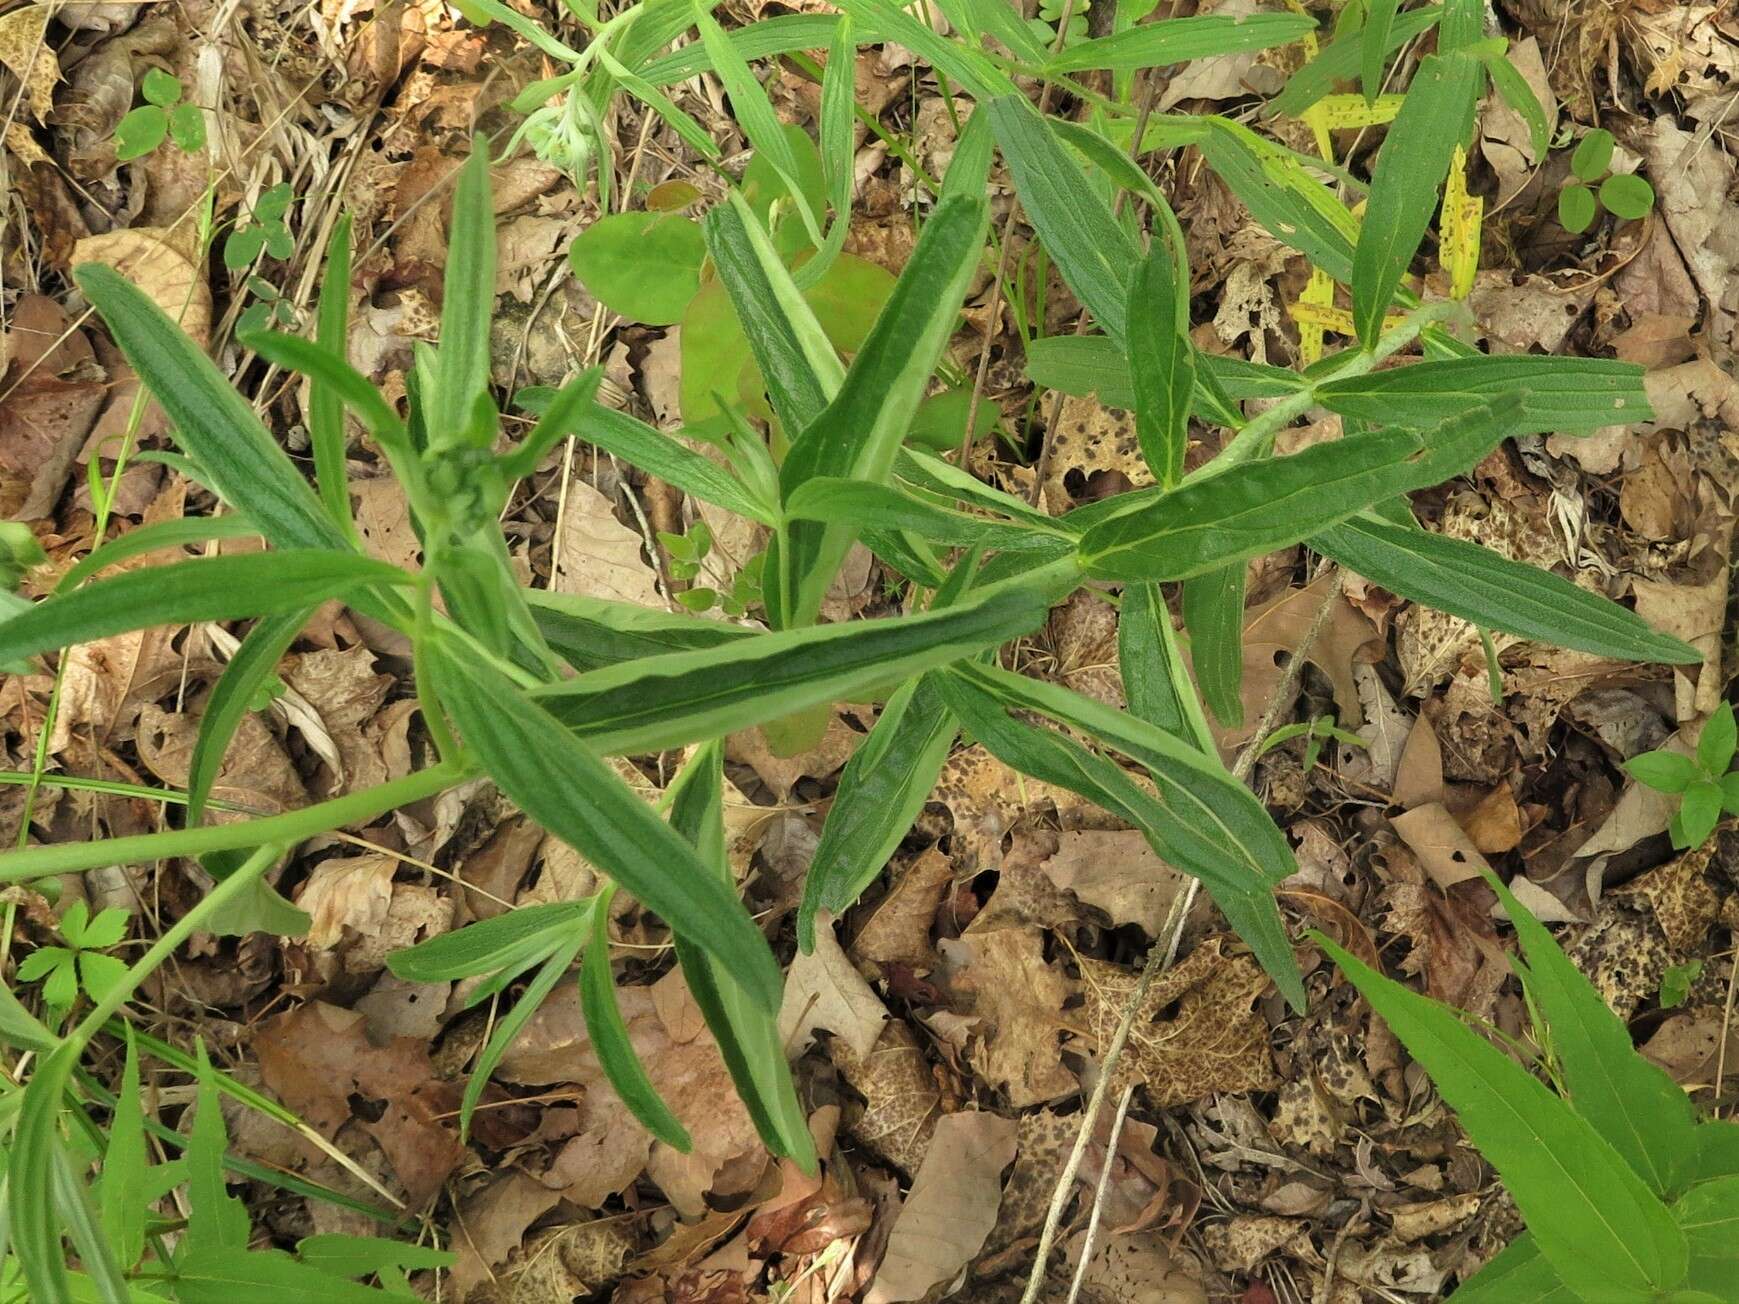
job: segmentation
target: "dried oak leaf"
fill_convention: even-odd
[[[933,846],[908,861],[897,861],[892,887],[857,933],[850,950],[854,959],[868,965],[899,963],[916,968],[928,968],[936,959],[930,936],[937,909],[953,877],[950,858]]]
[[[866,1149],[908,1174],[915,1174],[927,1150],[941,1110],[941,1094],[935,1077],[914,1032],[902,1019],[888,1020],[875,1045],[866,1056],[857,1057],[843,1040],[832,1045],[832,1058],[849,1085],[865,1099],[864,1109],[846,1130]]]
[[[1386,927],[1409,938],[1412,948],[1399,966],[1403,973],[1423,975],[1427,994],[1483,1018],[1510,970],[1489,917],[1459,890],[1441,891],[1425,882],[1404,882],[1392,884],[1382,896],[1389,913]]]
[[[347,1124],[355,1123],[379,1144],[415,1208],[432,1199],[465,1154],[453,1129],[439,1121],[457,1109],[457,1088],[435,1076],[426,1041],[398,1037],[382,1048],[368,1042],[364,1015],[313,1001],[262,1024],[253,1038],[264,1085],[330,1140]]]
[[[548,1188],[517,1169],[468,1195],[458,1207],[451,1236],[457,1256],[452,1272],[452,1285],[460,1301],[468,1298],[475,1285],[491,1277],[491,1271],[521,1245],[528,1227],[560,1202],[561,1194]]]
[[[1705,872],[1717,848],[1716,840],[1710,840],[1701,847],[1688,851],[1669,863],[1651,870],[1610,893],[1615,898],[1642,898],[1648,902],[1656,922],[1675,953],[1686,956],[1696,951],[1721,912],[1721,896],[1708,882]]]
[[[958,974],[955,987],[970,995],[971,1010],[979,1019],[979,1036],[969,1051],[974,1071],[1005,1094],[1012,1107],[1023,1108],[1052,1101],[1078,1091],[1078,1079],[1062,1062],[1061,1035],[1065,1021],[1063,1007],[1073,992],[1070,980],[1044,957],[1042,931],[1032,927],[1014,927],[970,932],[962,941],[972,957]]]
[[[0,519],[33,520],[50,515],[92,427],[108,398],[108,385],[86,333],[73,329],[61,305],[43,296],[29,295],[19,298],[0,349],[0,371],[4,371],[4,384],[0,386]]]
[[[828,917],[818,919],[814,950],[799,954],[788,968],[778,1024],[780,1040],[789,1055],[799,1055],[812,1044],[817,1030],[823,1030],[846,1042],[855,1056],[866,1056],[876,1044],[888,1016],[886,1008],[839,945]]]
[[[1073,830],[1057,834],[1057,850],[1041,866],[1052,882],[1088,905],[1104,912],[1114,926],[1135,924],[1150,936],[1157,936],[1179,891],[1190,881],[1160,859],[1139,831]]]
[[[1278,1083],[1269,1047],[1269,1027],[1251,1005],[1270,983],[1252,957],[1226,955],[1220,937],[1204,941],[1181,963],[1156,978],[1136,1016],[1113,1082],[1113,1091],[1130,1082],[1138,1083],[1156,1108],[1171,1108],[1213,1093],[1272,1090]],[[1124,1006],[1139,982],[1137,973],[1112,963],[1081,957],[1081,989],[1085,999],[1082,1017],[1101,1051],[1111,1043]],[[1160,1017],[1174,1003],[1178,1008],[1171,1018]]]

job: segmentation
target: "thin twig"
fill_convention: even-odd
[[[1082,1118],[1073,1149],[1054,1190],[1021,1304],[1036,1304],[1044,1280],[1047,1261],[1108,1088],[1139,1012],[1156,977],[1174,962],[1186,918],[1199,890],[1199,880],[1192,879],[1187,892],[1175,903],[1165,926],[1170,935],[1167,945],[1151,947],[1135,987],[1123,1007],[1111,1041],[1105,1049],[1099,1078]],[[1307,655],[1326,624],[1342,592],[1344,577],[1338,570],[1304,638],[1297,645],[1286,672],[1269,701],[1253,736],[1233,763],[1232,774],[1240,780],[1248,779],[1264,741],[1297,692]]]
[[[1106,1143],[1106,1155],[1096,1187],[1079,1259],[1066,1304],[1076,1304],[1087,1275],[1120,1136],[1126,1121],[1134,1087],[1133,1080],[1124,1086]]]

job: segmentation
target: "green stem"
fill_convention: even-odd
[[[79,871],[105,865],[149,861],[274,844],[293,844],[322,832],[375,817],[403,805],[432,796],[466,777],[463,766],[443,765],[378,786],[299,810],[246,822],[116,838],[100,841],[35,847],[0,855],[0,883],[23,881],[63,872]],[[242,874],[238,870],[202,901],[196,912]]]

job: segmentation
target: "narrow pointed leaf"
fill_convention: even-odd
[[[1127,72],[1240,52],[1261,50],[1292,43],[1316,27],[1314,20],[1302,14],[1260,12],[1236,16],[1210,15],[1158,21],[1134,26],[1108,36],[1068,44],[1063,53],[1047,62],[1046,70],[1057,74],[1098,68]]]
[[[220,770],[225,751],[260,688],[270,679],[279,661],[317,608],[311,605],[261,619],[244,638],[212,690],[201,716],[188,770],[187,826],[200,824],[209,794]]]
[[[785,513],[792,518],[811,521],[846,521],[860,528],[909,531],[934,544],[988,550],[1047,551],[1061,535],[1056,530],[1036,528],[1031,522],[1017,523],[976,516],[918,497],[895,486],[835,477],[819,477],[805,483],[788,500]]]
[[[764,524],[773,524],[772,508],[755,497],[730,473],[674,438],[620,411],[594,403],[581,414],[574,432],[578,437],[622,459],[697,498]]]
[[[1524,1069],[1461,1022],[1452,1011],[1380,975],[1318,933],[1316,939],[1427,1072],[1484,1157],[1499,1171],[1540,1251],[1570,1290],[1599,1299],[1650,1298],[1653,1291],[1678,1284],[1688,1265],[1687,1241],[1669,1211],[1598,1132]]]
[[[1204,701],[1223,726],[1236,727],[1243,723],[1242,681],[1243,661],[1243,620],[1246,585],[1245,566],[1241,561],[1185,580],[1182,586],[1182,605],[1185,624],[1190,636],[1191,663]]]
[[[1402,0],[1370,0],[1361,41],[1360,60],[1361,89],[1367,103],[1373,103],[1382,89],[1383,75],[1391,36]]]
[[[637,604],[536,590],[525,591],[534,620],[551,648],[577,670],[586,671],[663,654],[721,647],[758,637],[752,628],[677,612],[665,612]]]
[[[1129,374],[1133,380],[1137,436],[1145,459],[1159,485],[1170,487],[1182,478],[1187,447],[1189,418],[1195,395],[1195,351],[1188,337],[1188,285],[1180,285],[1173,257],[1159,237],[1142,260],[1129,287],[1127,303]]]
[[[1438,196],[1456,147],[1467,142],[1481,78],[1481,65],[1469,55],[1430,55],[1423,58],[1379,153],[1352,269],[1353,316],[1360,340],[1369,348],[1378,339],[1384,316],[1438,206]]]
[[[0,663],[145,627],[242,619],[310,606],[369,586],[405,582],[408,577],[395,567],[353,554],[307,549],[200,559],[130,571],[46,600],[0,623]]]
[[[464,739],[508,797],[548,831],[563,839],[670,925],[699,939],[719,964],[770,1010],[778,1009],[781,975],[765,940],[738,899],[708,872],[690,847],[593,752],[500,671],[468,653],[456,653],[436,641],[429,656],[440,698],[452,715]]]
[[[1618,659],[1675,664],[1701,663],[1703,654],[1680,640],[1656,630],[1633,612],[1542,569],[1509,560],[1476,544],[1366,516],[1359,516],[1313,535],[1310,546],[1402,597],[1480,625],[1530,639]]]
[[[173,422],[176,440],[194,459],[213,488],[228,504],[245,514],[274,547],[348,549],[351,543],[233,385],[161,309],[119,272],[102,264],[83,264],[73,274],[81,290],[99,311],[121,350]]]
[[[780,470],[781,491],[787,499],[804,483],[822,475],[885,482],[955,324],[968,282],[982,255],[988,210],[981,199],[960,197],[943,200],[933,211],[889,298],[833,400],[795,439]],[[825,592],[856,533],[848,524],[796,522],[783,535],[778,582],[789,600],[784,615],[786,625],[805,625],[819,612]]]
[[[490,361],[489,338],[493,317],[496,258],[494,215],[490,194],[489,159],[487,143],[481,137],[473,143],[471,155],[460,170],[453,196],[436,373],[436,390],[431,395],[431,447],[446,447],[470,424],[476,399],[487,391]]]
[[[823,909],[837,915],[847,909],[882,870],[924,806],[958,735],[958,722],[945,705],[934,676],[927,675],[904,684],[888,701],[870,732],[855,751],[842,774],[808,872],[798,916],[798,941],[805,951],[813,950],[816,913]]]
[[[1359,433],[1288,456],[1255,459],[1200,478],[1096,524],[1081,537],[1081,556],[1090,574],[1105,579],[1179,580],[1295,543],[1376,503],[1436,483],[1472,465],[1511,432],[1521,411],[1521,398],[1511,395],[1484,406],[1477,406],[1425,433],[1397,428]]]
[[[1279,94],[1268,101],[1263,110],[1266,115],[1300,116],[1321,98],[1335,91],[1339,84],[1360,78],[1365,57],[1364,33],[1362,29],[1336,38],[1322,46],[1317,55],[1291,76]],[[1442,15],[1442,6],[1433,3],[1396,15],[1389,28],[1381,53],[1385,58],[1435,25]]]
[[[1316,395],[1329,410],[1365,421],[1423,426],[1446,420],[1466,410],[1466,406],[1521,390],[1523,415],[1517,433],[1584,431],[1651,419],[1653,414],[1642,380],[1642,367],[1610,360],[1533,355],[1482,356],[1424,362],[1326,382],[1315,387]]]
[[[612,1087],[632,1115],[656,1138],[684,1154],[693,1150],[693,1140],[654,1086],[633,1048],[626,1024],[619,1009],[609,958],[608,910],[595,910],[592,938],[585,950],[581,973],[581,1003],[590,1045]]]
[[[309,394],[309,432],[319,494],[334,522],[348,535],[353,533],[342,397],[329,383],[315,379]],[[351,216],[347,213],[341,216],[331,235],[316,310],[316,343],[338,362],[348,362],[348,320],[351,268]]]
[[[1196,693],[1181,658],[1170,614],[1157,584],[1136,583],[1125,586],[1118,624],[1118,663],[1128,709],[1132,715],[1211,755],[1214,743]]]
[[[259,530],[244,515],[229,514],[221,516],[173,518],[141,526],[103,543],[62,576],[56,587],[56,593],[75,589],[85,580],[104,569],[135,557],[161,550],[186,547],[211,541],[258,537]]]
[[[1628,1030],[1544,928],[1499,879],[1489,874],[1487,880],[1497,894],[1518,934],[1527,961],[1523,977],[1551,1037],[1551,1045],[1568,1094],[1575,1108],[1619,1153],[1655,1194],[1668,1198],[1677,1193],[1691,1172],[1696,1150],[1695,1114],[1687,1094],[1659,1067],[1636,1052]]]
[[[892,619],[866,620],[776,632],[706,650],[665,655],[596,670],[537,693],[540,706],[600,753],[641,753],[719,736],[813,707],[853,697],[994,646],[1035,628],[1048,611],[1048,594],[1015,587],[990,593],[946,610]]]

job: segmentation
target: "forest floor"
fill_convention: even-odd
[[[630,912],[619,921],[621,1003],[656,1084],[696,1136],[691,1157],[655,1142],[617,1106],[558,991],[502,1061],[466,1145],[453,1124],[459,1088],[491,1016],[384,970],[390,951],[512,906],[564,898],[580,866],[484,782],[299,849],[276,882],[313,920],[305,936],[199,937],[134,1004],[139,1026],[286,1103],[413,1212],[426,1239],[458,1253],[431,1299],[685,1301],[1019,1299],[1116,1016],[1185,881],[1117,821],[964,745],[883,877],[808,957],[793,948],[792,913],[836,781],[875,708],[842,704],[816,750],[781,759],[754,734],[730,740],[738,860],[799,997],[789,1048],[825,1161],[814,1179],[768,1157],[672,974],[661,927]],[[1251,564],[1242,728],[1220,738],[1230,757],[1281,692],[1279,719],[1319,725],[1261,755],[1251,781],[1298,850],[1284,913],[1519,1039],[1530,1027],[1482,869],[1491,865],[1556,932],[1654,1060],[1718,1114],[1735,1109],[1739,832],[1675,853],[1666,803],[1619,767],[1705,720],[1728,687],[1739,389],[1731,375],[1739,325],[1739,18],[1727,4],[1499,0],[1493,17],[1553,118],[1553,149],[1536,159],[1523,121],[1494,97],[1483,104],[1470,176],[1487,209],[1472,308],[1486,349],[1620,358],[1647,366],[1656,419],[1583,436],[1519,439],[1416,503],[1429,527],[1586,580],[1707,653],[1701,667],[1632,666],[1500,636],[1495,697],[1478,630],[1354,579],[1337,589],[1295,547]],[[237,344],[244,314],[308,323],[327,237],[345,212],[356,230],[350,361],[393,395],[439,319],[450,184],[476,130],[511,135],[515,94],[552,70],[545,55],[499,25],[480,30],[439,0],[27,4],[0,16],[6,184],[0,186],[0,518],[29,522],[50,558],[24,585],[41,595],[107,532],[211,510],[211,497],[162,461],[131,459],[110,482],[138,385],[68,275],[82,261],[116,264],[206,346],[298,458],[309,449],[302,388]],[[1309,1013],[1291,1013],[1203,899],[1126,1052],[1127,1118],[1105,1109],[1066,1196],[1046,1299],[1067,1299],[1092,1208],[1101,1227],[1079,1298],[1123,1304],[1344,1304],[1441,1299],[1519,1229],[1515,1209],[1419,1069],[1320,954],[1305,950]],[[0,676],[0,768],[45,781],[0,787],[0,845],[124,835],[162,827],[161,804],[55,779],[180,788],[209,688],[237,643],[220,624],[128,634],[72,650],[54,673]],[[493,379],[504,394],[603,365],[605,400],[673,432],[680,425],[682,328],[628,323],[595,300],[568,269],[568,244],[601,215],[600,190],[523,151],[494,169],[499,250]],[[242,725],[214,795],[268,813],[408,773],[417,753],[405,647],[330,605],[282,664],[286,693]],[[1022,339],[1074,331],[1080,309],[1018,218],[1006,232],[1025,279],[1016,313],[988,274],[975,284],[949,357],[1001,422],[974,450],[974,473],[1057,511],[1146,480],[1129,413],[1031,386]],[[581,446],[551,457],[504,523],[527,583],[668,609],[674,588],[658,532],[711,531],[699,581],[727,592],[758,528]],[[1147,160],[1188,233],[1196,342],[1205,351],[1294,366],[1307,272],[1187,149]],[[855,208],[847,252],[897,275],[956,136],[943,87],[924,58],[891,44],[860,51]],[[156,937],[201,891],[185,865],[164,862],[68,876],[59,899],[6,887],[8,982],[17,958],[46,943],[71,899],[130,912],[132,946]],[[1227,113],[1308,149],[1306,126],[1259,111],[1305,56],[1300,46],[1180,64],[1155,78],[1157,109]],[[607,120],[610,210],[723,189],[666,122],[618,95]],[[1025,670],[1121,705],[1114,607],[1081,593],[1021,651]],[[1599,124],[1659,195],[1648,217],[1565,232],[1556,207],[1576,136]],[[203,150],[162,146],[118,164],[113,135],[150,69],[167,71],[206,112]],[[369,1200],[371,1187],[290,1131],[226,1100],[233,1145],[264,1163]],[[414,568],[420,544],[384,463],[358,439],[350,494],[369,549]],[[355,1210],[258,1182],[240,1186],[261,1243],[377,1226]],[[668,88],[738,169],[748,144],[710,74]],[[813,64],[757,64],[780,116],[813,132],[820,100]],[[863,552],[829,597],[834,620],[887,611],[890,587]],[[193,1095],[186,1073],[147,1059],[152,1110],[172,1125]],[[267,229],[251,258],[222,258],[228,226]],[[727,27],[794,10],[724,0]],[[149,408],[131,446],[169,448],[164,419]],[[998,231],[1014,199],[1000,169],[991,182]],[[546,0],[518,9],[578,40]],[[1332,416],[1288,437],[1332,438]],[[215,229],[199,217],[216,175]]]

